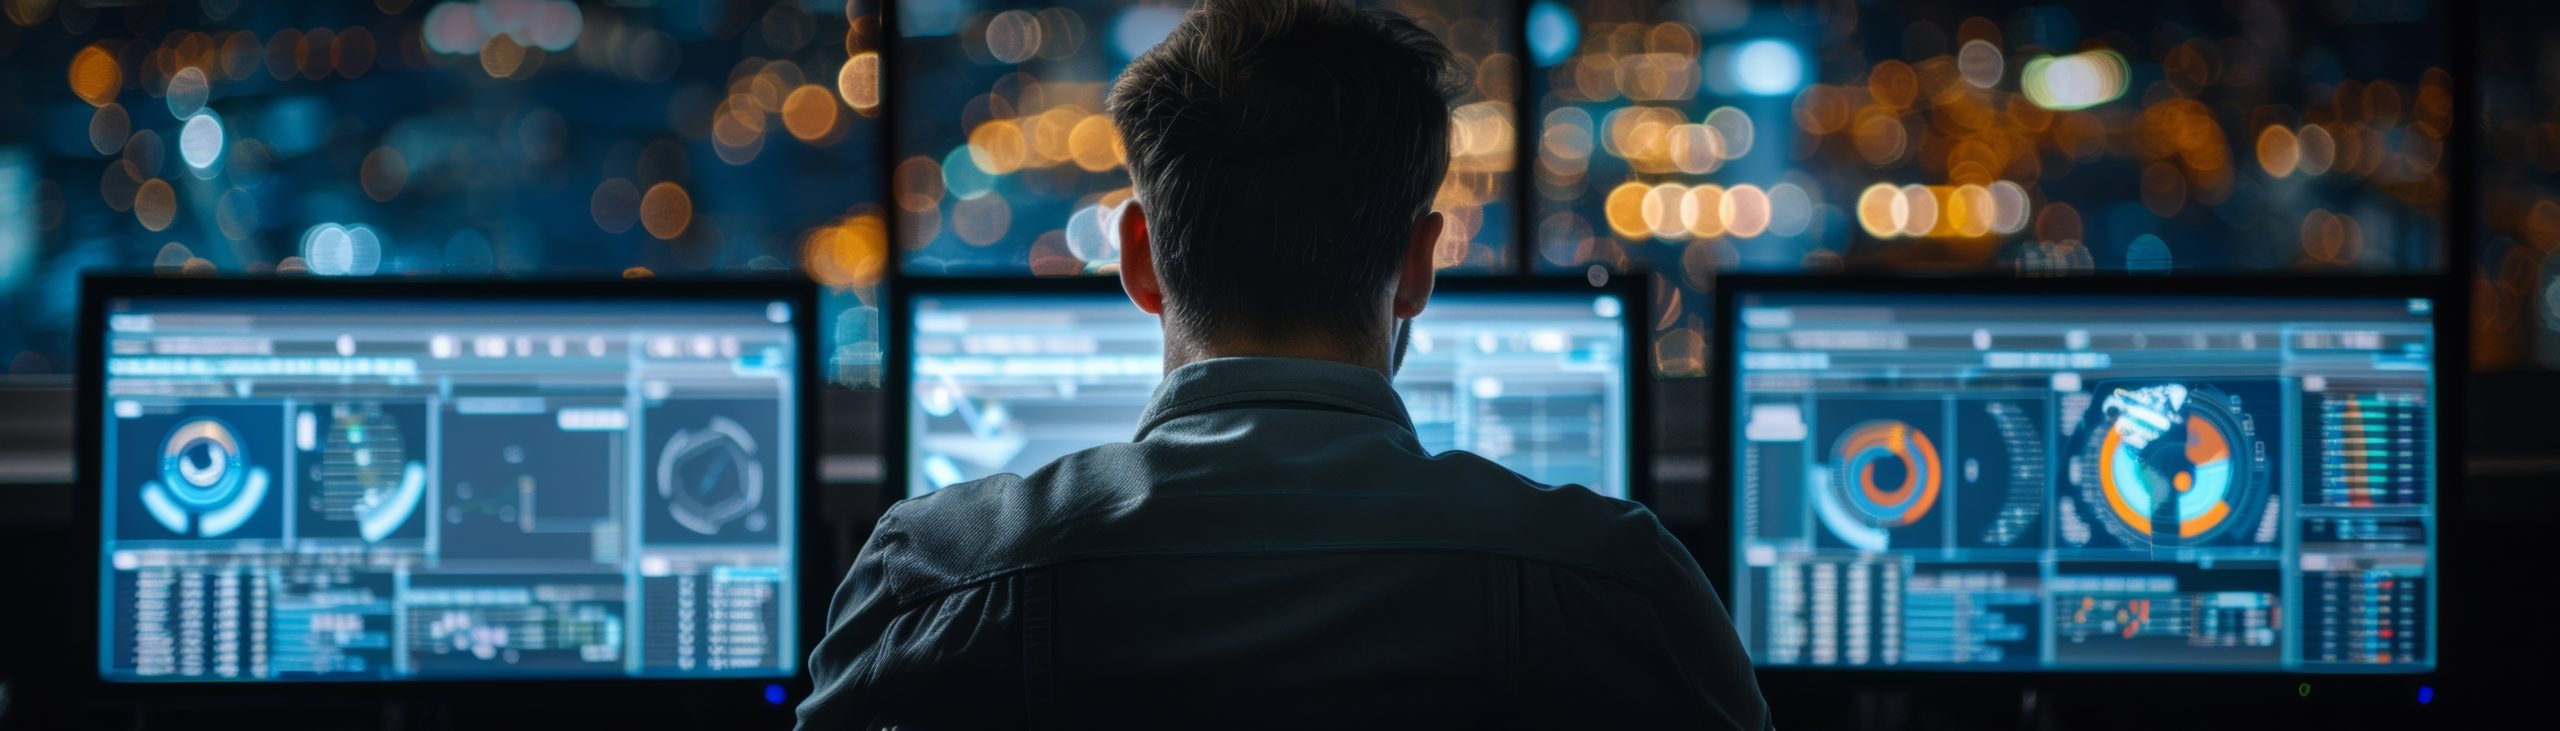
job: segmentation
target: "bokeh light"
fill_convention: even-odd
[[[877,53],[864,52],[855,55],[842,66],[838,78],[838,92],[847,104],[858,111],[867,113],[878,108],[881,100],[881,59]]]
[[[155,178],[142,182],[137,189],[132,206],[136,218],[141,227],[152,232],[164,231],[171,226],[177,214],[177,202],[174,190],[166,180]]]
[[[2130,70],[2123,56],[2111,50],[2097,50],[2061,56],[2030,59],[2021,70],[2021,86],[2029,100],[2041,107],[2054,110],[2076,110],[2089,108],[2117,99],[2125,93],[2130,80]]]
[[[187,117],[179,133],[179,148],[182,159],[188,166],[197,170],[206,170],[217,164],[225,147],[225,129],[218,116],[208,112],[199,112]]]
[[[804,142],[817,142],[827,137],[834,129],[837,123],[839,100],[824,87],[812,83],[796,87],[783,101],[781,114],[786,129],[795,137]]]
[[[93,114],[89,128],[89,135],[92,148],[102,155],[114,155],[119,153],[132,131],[129,115],[121,105],[112,102],[97,108]]]
[[[888,261],[857,256],[806,257],[798,235],[858,219],[885,223],[890,165],[881,144],[882,1],[641,4],[560,0],[384,0],[332,3],[76,3],[0,0],[12,13],[0,41],[0,64],[19,85],[0,85],[0,188],[28,204],[1,209],[0,292],[0,361],[68,366],[76,277],[88,269],[145,268],[171,276],[519,276],[652,274],[714,276],[799,269],[832,289],[825,318],[853,322],[871,305]],[[847,383],[878,367],[877,335],[829,327],[830,360]],[[878,250],[891,238],[882,224],[858,238]],[[23,260],[12,247],[21,224],[33,238]]]
[[[93,106],[102,106],[114,102],[123,87],[124,70],[112,52],[101,45],[92,45],[80,49],[70,63],[68,76],[71,89],[79,98]]]
[[[1745,1],[1649,3],[1554,0],[1551,10],[1533,4],[1528,92],[1535,105],[1534,268],[1563,275],[1593,267],[1656,272],[1677,291],[1655,298],[1656,342],[1706,342],[1711,271],[2005,271],[2044,277],[2115,271],[2290,271],[2316,269],[2425,271],[2444,251],[2445,132],[2453,115],[2443,50],[2445,12],[2384,12],[2343,3],[2274,11],[2262,3],[2004,5]],[[2346,235],[2295,236],[2313,209],[2332,211]],[[1681,193],[1676,237],[1650,215],[1669,190]],[[1547,44],[1535,24],[1568,21],[1575,34],[1571,46]],[[1697,376],[1687,355],[1657,353],[1662,373]]]
[[[640,221],[649,234],[658,239],[673,239],[683,234],[691,224],[693,213],[691,195],[680,185],[673,182],[660,182],[650,187],[641,200],[640,209]]]
[[[891,274],[1099,274],[1118,256],[1110,221],[1130,196],[1119,137],[1100,106],[1117,71],[1179,22],[1184,2],[906,2],[884,27],[877,2],[574,3],[563,0],[379,0],[369,3],[180,3],[145,30],[84,3],[8,1],[11,86],[0,179],[30,178],[29,255],[0,286],[0,361],[25,353],[68,365],[68,284],[83,268],[155,265],[170,242],[184,246],[170,273],[354,272],[359,225],[378,249],[373,274],[709,274],[795,267],[834,289],[829,322],[863,323],[878,282]],[[2046,276],[2108,271],[2415,272],[2476,259],[2482,323],[2473,353],[2484,365],[2560,365],[2560,306],[2544,295],[2560,280],[2560,92],[2541,63],[2484,63],[2480,109],[2457,109],[2444,3],[1905,4],[1856,2],[1537,0],[1359,0],[1408,13],[1455,50],[1470,81],[1455,110],[1455,160],[1436,205],[1452,221],[1437,253],[1450,272],[1646,275],[1665,288],[1649,312],[1664,373],[1693,376],[1703,366],[1712,273],[1731,270],[1989,270]],[[2456,133],[2481,140],[2480,253],[2455,258],[2444,237]],[[2483,59],[2539,59],[2535,22],[2484,27]],[[305,234],[333,221],[347,240],[313,258]],[[883,114],[899,114],[897,140],[875,138]],[[875,326],[851,324],[851,342],[876,342]]]
[[[1534,62],[1541,66],[1551,66],[1562,61],[1575,50],[1580,41],[1580,27],[1572,11],[1554,0],[1539,0],[1531,4],[1527,22],[1527,43]]]
[[[1735,51],[1731,65],[1736,87],[1743,93],[1759,96],[1777,96],[1793,93],[1800,87],[1804,72],[1802,55],[1791,45],[1783,41],[1764,39],[1745,42]]]
[[[202,109],[209,99],[210,89],[208,80],[202,69],[189,65],[168,78],[164,94],[165,103],[172,117],[180,119],[189,118]]]

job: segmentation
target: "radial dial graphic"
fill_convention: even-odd
[[[1900,420],[1880,419],[1859,423],[1842,434],[1832,447],[1838,469],[1832,482],[1836,495],[1860,520],[1870,525],[1889,528],[1909,525],[1925,517],[1938,500],[1945,477],[1935,445],[1924,432]]]

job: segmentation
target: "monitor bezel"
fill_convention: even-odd
[[[893,285],[882,312],[886,343],[883,361],[883,479],[879,509],[883,510],[906,498],[910,477],[908,419],[912,396],[910,386],[914,302],[920,298],[941,295],[1026,295],[1065,294],[1126,296],[1118,276],[1093,276],[1025,278],[975,277],[909,277]],[[1583,277],[1480,277],[1440,275],[1434,280],[1434,294],[1569,293],[1615,294],[1625,306],[1621,319],[1627,345],[1622,366],[1627,374],[1627,499],[1647,505],[1653,504],[1653,388],[1652,349],[1644,308],[1649,306],[1647,276],[1614,276],[1597,283]]]
[[[1760,680],[1800,690],[1932,690],[1995,684],[2029,690],[2100,691],[2127,686],[2257,694],[2270,700],[2311,701],[2307,690],[2316,685],[2325,700],[2345,699],[2360,691],[2409,691],[2438,682],[2459,666],[2461,632],[2455,629],[2456,583],[2445,581],[2455,561],[2461,491],[2460,454],[2463,420],[2459,417],[2468,352],[2468,295],[2444,279],[2412,276],[2269,277],[2182,273],[2174,277],[2108,274],[2064,277],[1824,275],[1748,274],[1721,276],[1716,283],[1708,432],[1711,465],[1732,464],[1736,360],[1739,354],[1738,299],[1758,293],[2116,296],[2257,297],[2285,299],[2430,297],[2437,441],[2432,459],[2436,483],[2434,666],[2420,671],[2322,672],[2251,667],[2229,670],[2193,667],[2141,671],[2119,667],[1983,670],[1941,665],[1907,668],[1849,668],[1753,665]],[[1716,582],[1729,617],[1736,608],[1734,549],[1734,470],[1713,469],[1708,500],[1716,512],[1697,551]]]
[[[838,576],[817,561],[824,489],[813,450],[819,446],[822,343],[817,323],[823,319],[817,288],[805,278],[666,279],[262,278],[170,278],[108,272],[81,277],[76,378],[75,530],[70,534],[86,541],[78,550],[95,558],[104,536],[101,457],[104,439],[103,363],[108,302],[126,298],[250,297],[371,300],[496,299],[566,301],[783,300],[796,310],[791,330],[800,343],[796,359],[796,465],[791,466],[800,486],[795,539],[797,634],[790,673],[745,677],[582,677],[236,680],[139,680],[111,678],[99,665],[97,644],[108,630],[103,607],[94,606],[106,580],[98,564],[85,567],[86,637],[74,662],[85,693],[108,700],[217,701],[247,693],[266,699],[471,700],[499,705],[529,702],[555,703],[628,698],[634,691],[723,704],[765,704],[767,686],[781,684],[791,700],[808,696],[807,656],[825,629],[824,614]]]

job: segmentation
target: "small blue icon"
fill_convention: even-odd
[[[2418,689],[2417,700],[2422,705],[2426,705],[2431,704],[2436,694],[2432,686],[2423,685]]]
[[[785,688],[778,684],[768,684],[764,690],[764,698],[769,704],[778,706],[784,704],[787,698]]]

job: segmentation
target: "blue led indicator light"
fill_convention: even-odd
[[[778,684],[768,684],[764,690],[764,698],[769,704],[778,706],[784,704],[787,697],[784,687]]]
[[[2436,694],[2435,690],[2430,685],[2422,685],[2419,689],[2417,695],[2418,702],[2422,705],[2426,705],[2431,704]]]

